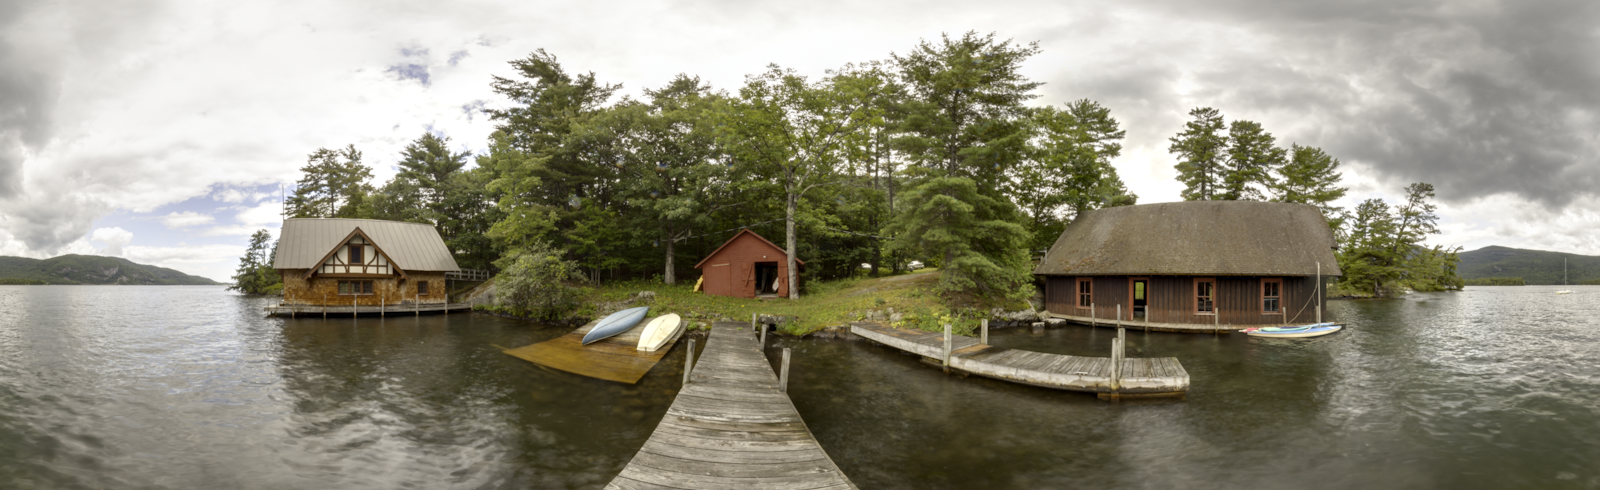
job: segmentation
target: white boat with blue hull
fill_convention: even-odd
[[[637,307],[619,311],[608,316],[599,321],[583,338],[582,343],[585,345],[617,335],[627,331],[637,325],[648,313],[649,307]]]
[[[1317,324],[1289,327],[1267,327],[1247,328],[1239,331],[1251,336],[1285,338],[1303,338],[1316,337],[1337,332],[1342,329],[1342,325],[1331,323],[1319,323]]]

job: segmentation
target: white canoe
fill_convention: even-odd
[[[617,335],[632,328],[645,317],[650,307],[637,307],[620,311],[606,317],[598,322],[583,338],[582,344],[585,345]]]
[[[1297,327],[1277,327],[1249,328],[1240,330],[1250,336],[1285,338],[1308,338],[1331,334],[1341,330],[1343,326],[1330,323],[1324,323]]]
[[[653,352],[659,349],[668,342],[676,335],[683,330],[683,323],[678,314],[667,314],[656,318],[647,324],[642,332],[637,348],[638,351]]]

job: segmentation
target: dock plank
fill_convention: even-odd
[[[744,323],[716,322],[697,363],[690,372],[690,382],[680,392],[647,442],[607,488],[624,489],[729,489],[766,488],[802,490],[855,488],[812,436],[788,397],[777,390],[778,380],[757,341]]]
[[[1113,390],[1111,360],[1103,357],[1071,356],[997,347],[984,349],[954,350],[951,354],[950,369],[1002,380],[1057,389],[1105,394],[1181,394],[1188,390],[1189,378],[1176,358],[1123,358],[1119,388]],[[900,350],[926,356],[943,356],[943,334],[906,330],[869,322],[851,323],[851,333]],[[952,346],[982,345],[973,337],[954,336]]]

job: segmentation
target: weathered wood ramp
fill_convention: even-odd
[[[1112,359],[1108,358],[1062,355],[988,346],[971,337],[955,335],[952,339],[949,363],[951,369],[991,378],[1031,385],[1066,390],[1090,392],[1105,395],[1180,395],[1186,392],[1190,381],[1189,376],[1176,358],[1143,358],[1123,359],[1117,382],[1113,383]],[[943,361],[944,356],[944,334],[896,328],[874,323],[852,323],[851,330],[853,334],[908,352]]]
[[[615,489],[855,489],[855,485],[846,478],[808,430],[787,395],[779,392],[778,381],[747,323],[717,322],[697,363],[693,364],[689,383],[683,387],[653,434],[622,472],[606,488]]]
[[[592,321],[568,334],[551,340],[503,351],[507,354],[548,367],[576,374],[611,381],[635,384],[666,355],[681,335],[676,336],[661,348],[653,352],[637,352],[637,345],[645,327],[655,317],[648,317],[630,330],[612,337],[586,345],[581,344],[583,338],[599,321]]]

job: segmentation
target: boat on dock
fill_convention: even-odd
[[[1154,396],[1180,396],[1187,392],[1191,378],[1175,357],[1124,359],[1121,335],[1114,343],[1110,357],[1091,357],[1054,354],[990,346],[973,337],[903,329],[869,322],[851,323],[851,333],[887,346],[940,361],[950,370],[968,373],[1000,380],[1054,389],[1095,393],[1103,398],[1115,398],[1125,395]]]
[[[650,352],[658,350],[670,340],[683,331],[684,326],[679,315],[675,314],[665,314],[651,321],[644,327],[637,345],[637,351]]]
[[[598,321],[591,322],[567,334],[545,341],[525,346],[503,350],[503,353],[549,368],[593,378],[630,384],[635,384],[648,372],[672,349],[673,345],[682,335],[682,330],[668,338],[661,348],[650,352],[638,351],[637,346],[644,328],[640,326],[608,338],[586,345],[581,340],[598,325]]]
[[[1290,327],[1263,327],[1242,329],[1241,332],[1251,336],[1274,338],[1306,338],[1317,337],[1334,333],[1342,330],[1342,325],[1331,323],[1316,324]]]
[[[602,319],[583,337],[582,344],[587,345],[608,338],[629,330],[639,323],[648,312],[649,307],[637,307],[622,310],[614,313]]]

